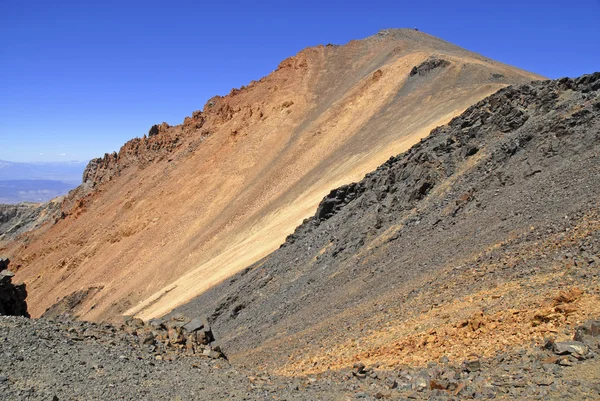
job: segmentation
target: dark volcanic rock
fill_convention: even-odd
[[[443,68],[451,64],[450,62],[436,57],[431,57],[425,61],[418,66],[413,67],[410,73],[410,77],[417,75],[424,76],[428,74],[433,70],[437,68]]]
[[[159,125],[154,125],[149,129],[148,136],[151,137],[157,135],[159,131],[158,126]]]
[[[564,218],[596,211],[600,194],[599,146],[600,118],[599,72],[582,78],[534,82],[530,84],[505,88],[472,106],[445,126],[434,129],[429,136],[406,152],[391,158],[361,181],[334,190],[321,202],[315,215],[296,229],[279,250],[175,311],[191,315],[210,315],[212,327],[232,361],[239,354],[255,363],[285,363],[291,353],[315,352],[332,338],[349,338],[356,323],[369,319],[383,307],[401,316],[416,311],[406,310],[405,303],[420,294],[431,294],[430,302],[440,303],[434,288],[442,289],[460,273],[459,267],[469,258],[475,260],[482,251],[503,243],[514,233],[524,233],[518,244],[532,244],[548,233],[569,232],[573,220]],[[561,253],[553,253],[499,268],[499,272],[482,275],[481,286],[501,283],[551,268],[548,260],[564,258]],[[594,237],[585,237],[586,266],[595,266],[593,256],[600,252],[600,243]],[[305,342],[278,340],[270,352],[253,352],[274,342],[282,334],[310,338]],[[453,297],[467,296],[475,283],[454,288]],[[532,228],[543,227],[543,232],[531,234]],[[234,307],[244,305],[242,313],[234,313]],[[352,317],[343,316],[343,311],[352,311]],[[478,269],[481,262],[464,269]],[[499,259],[495,252],[489,258]]]
[[[25,283],[15,285],[12,282],[13,273],[7,270],[9,262],[8,258],[0,258],[0,315],[19,316],[29,317],[26,300],[27,294]]]

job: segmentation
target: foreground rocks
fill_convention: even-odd
[[[587,334],[586,343],[572,344],[554,343],[549,347],[523,347],[514,352],[503,352],[492,358],[480,358],[474,355],[461,363],[452,363],[445,357],[429,362],[425,368],[406,366],[391,370],[377,364],[368,366],[358,361],[352,368],[301,377],[283,377],[251,369],[241,369],[222,359],[212,359],[203,354],[163,350],[158,354],[136,334],[144,326],[132,318],[122,327],[63,319],[53,320],[6,316],[0,316],[0,399],[13,400],[104,400],[108,399],[185,400],[241,399],[248,400],[282,399],[293,400],[373,400],[377,399],[408,400],[518,399],[549,400],[591,400],[600,398],[600,361],[597,334]],[[580,327],[594,327],[599,321],[590,321]],[[578,328],[573,336],[578,337],[583,329]],[[585,345],[586,353],[581,355],[581,344]],[[165,324],[174,327],[174,321]]]

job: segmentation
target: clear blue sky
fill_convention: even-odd
[[[176,125],[194,110],[201,109],[208,98],[248,83],[271,72],[281,60],[308,46],[330,43],[340,44],[369,36],[384,28],[414,27],[491,58],[551,77],[575,76],[600,70],[600,0],[558,1],[334,1],[165,1],[0,0],[0,159],[19,161],[50,160],[87,160],[119,148],[126,140],[146,133],[152,124],[164,121]]]

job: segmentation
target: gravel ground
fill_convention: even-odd
[[[208,400],[225,399],[258,400],[274,399],[285,400],[409,399],[544,399],[591,400],[600,398],[600,362],[597,338],[588,337],[584,354],[575,353],[558,355],[556,350],[533,347],[526,347],[513,353],[501,353],[490,359],[471,358],[458,365],[452,364],[445,358],[419,369],[407,367],[391,370],[357,364],[353,368],[303,377],[289,378],[270,375],[260,371],[240,370],[225,360],[181,354],[164,354],[159,357],[141,345],[137,345],[135,336],[121,329],[106,325],[66,320],[55,321],[1,316],[0,324],[0,398],[4,400],[104,400],[108,399],[183,400]]]

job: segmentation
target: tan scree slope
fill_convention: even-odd
[[[392,155],[400,153],[480,99],[509,84],[525,82],[542,77],[479,56],[421,32],[409,30],[387,30],[366,39],[339,46],[320,46],[309,48],[282,62],[278,69],[266,77],[224,97],[213,97],[202,110],[178,127],[161,126],[157,135],[127,143],[119,154],[117,164],[97,172],[89,179],[97,183],[94,192],[76,203],[67,217],[50,227],[32,233],[5,248],[20,267],[16,278],[26,282],[31,315],[40,316],[47,308],[71,293],[96,288],[73,309],[82,319],[112,319],[125,312],[145,319],[160,316],[276,249],[303,219],[313,214],[318,203],[330,189],[358,180]],[[409,76],[411,69],[433,56],[451,63],[422,75]]]

